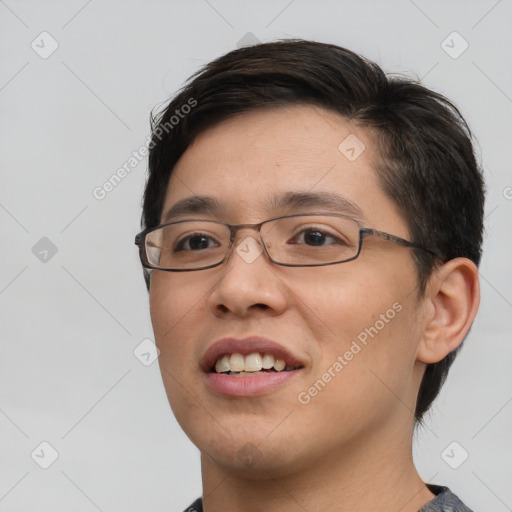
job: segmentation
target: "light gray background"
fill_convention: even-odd
[[[132,353],[142,340],[152,338],[147,299],[133,238],[139,227],[146,161],[140,163],[103,201],[93,198],[92,190],[101,185],[147,141],[149,110],[167,100],[200,65],[232,49],[249,32],[262,41],[293,36],[343,45],[379,62],[387,72],[414,72],[425,84],[455,100],[474,130],[488,183],[485,254],[481,267],[482,303],[479,315],[425,428],[418,432],[414,455],[424,480],[451,486],[476,512],[512,510],[511,381],[512,247],[510,235],[512,192],[510,128],[512,120],[511,1],[310,1],[240,2],[221,0],[166,1],[77,0],[55,1],[0,0],[0,96],[1,164],[0,209],[2,259],[0,279],[0,511],[182,511],[200,492],[199,454],[178,427],[167,403],[156,362],[146,367]],[[440,45],[455,30],[470,44],[467,50],[455,60]],[[45,60],[30,47],[33,40],[41,53],[52,47],[45,30],[58,42],[58,49]],[[59,249],[43,261],[45,246],[32,247],[45,236]],[[47,470],[40,467],[52,454],[42,441],[50,443],[60,456]],[[444,43],[456,53],[464,42],[453,38]],[[463,457],[466,450],[470,457],[455,470]]]

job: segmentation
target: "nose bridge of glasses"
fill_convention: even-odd
[[[261,228],[264,222],[259,223],[249,224],[248,223],[244,224],[229,225],[230,233],[230,240],[232,245],[236,245],[237,239],[239,242],[246,239],[248,235],[244,237],[239,232],[249,231],[252,232],[256,232],[256,239],[263,242],[261,235]]]
[[[223,222],[217,223],[225,227],[229,232],[229,240],[228,244],[224,246],[224,256],[222,261],[232,261],[234,251],[247,263],[252,263],[261,253],[265,251],[263,239],[260,235],[260,230],[263,223],[251,224],[230,224]],[[248,233],[243,236],[244,231],[252,232],[256,231],[255,236],[251,237]],[[247,239],[252,238],[252,241]]]

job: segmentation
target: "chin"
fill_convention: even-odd
[[[221,445],[209,444],[203,449],[199,446],[203,459],[208,459],[216,465],[224,468],[228,471],[236,472],[237,477],[241,476],[253,480],[263,480],[290,475],[300,470],[302,464],[298,464],[299,455],[296,450],[287,450],[283,452],[283,443],[276,446],[272,443],[267,443],[267,447],[263,441],[258,445],[250,441],[240,440],[231,440],[231,446],[227,448]]]

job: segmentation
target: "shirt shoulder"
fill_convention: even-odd
[[[198,498],[195,502],[186,509],[185,508],[184,512],[203,512],[202,498]]]
[[[463,502],[453,493],[446,487],[432,485],[428,485],[429,489],[437,496],[418,511],[419,512],[474,512],[462,503]],[[202,499],[198,498],[191,506],[187,508],[184,512],[203,512]]]
[[[464,504],[459,498],[446,487],[431,485],[426,486],[437,496],[421,508],[418,512],[474,512],[466,506]]]

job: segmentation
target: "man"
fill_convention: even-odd
[[[474,157],[469,130],[456,108],[445,98],[408,79],[387,77],[377,65],[337,46],[296,39],[236,49],[200,70],[154,122],[143,211],[144,230],[137,238],[150,296],[150,306],[161,371],[169,402],[180,425],[201,452],[203,495],[188,511],[400,511],[404,512],[469,511],[448,488],[425,484],[416,471],[411,455],[413,430],[432,403],[475,316],[479,302],[478,265],[481,253],[484,194],[482,176]]]

